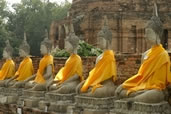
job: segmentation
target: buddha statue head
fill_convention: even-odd
[[[70,27],[70,31],[68,35],[65,40],[65,48],[67,52],[72,53],[77,53],[77,48],[79,44],[79,37],[75,35],[73,24],[71,24]],[[65,27],[66,31],[68,31],[68,27],[66,25]]]
[[[22,43],[19,47],[19,53],[20,57],[25,57],[29,55],[30,53],[30,47],[28,43],[27,44],[26,33],[24,31],[24,39]]]
[[[154,13],[152,17],[151,18],[151,19],[147,24],[145,28],[145,37],[148,43],[150,43],[152,45],[156,45],[160,44],[163,32],[163,28],[162,23],[159,17],[158,16],[157,6],[155,2],[154,7]]]
[[[46,34],[44,39],[41,43],[41,45],[40,50],[42,55],[44,55],[49,54],[52,49],[52,42],[48,37],[48,32],[46,28],[45,32]]]
[[[13,49],[10,44],[9,40],[6,41],[6,46],[3,51],[3,58],[6,59],[10,59],[11,58],[13,53]]]
[[[104,23],[102,28],[98,33],[97,35],[98,39],[98,44],[101,49],[110,49],[111,48],[112,38],[112,33],[108,26],[108,21],[107,16],[104,16]]]

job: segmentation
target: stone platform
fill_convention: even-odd
[[[22,95],[22,89],[20,88],[11,88],[1,87],[0,90],[0,95],[1,95],[0,99],[0,103],[5,104],[13,104],[17,103],[18,98]]]
[[[138,102],[130,103],[126,101],[122,100],[116,100],[114,103],[114,110],[113,108],[110,112],[110,114],[171,114],[171,108],[169,104],[167,103],[169,102],[154,103],[156,104],[142,103]]]
[[[89,97],[77,95],[76,97],[75,95],[75,109],[74,107],[73,112],[77,113],[76,112],[78,113],[76,114],[79,114],[78,110],[80,110],[80,113],[87,114],[109,114],[110,111],[114,106],[115,97],[99,98]]]
[[[45,100],[44,101],[40,101],[39,104],[39,109],[42,110],[47,111],[54,112],[62,114],[62,113],[66,114],[67,113],[67,109],[69,105],[70,106],[74,104],[74,96],[76,95],[75,93],[69,94],[61,94],[53,92],[48,92],[50,93],[46,93],[45,98]]]
[[[34,107],[38,107],[38,105],[39,101],[44,100],[45,95],[45,91],[37,91],[23,90],[23,95],[19,100],[21,104],[22,100],[24,101],[24,107],[30,107],[28,108]]]

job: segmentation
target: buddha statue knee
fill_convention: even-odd
[[[70,28],[70,33],[68,29],[69,28],[66,24],[65,27],[65,28],[67,36],[65,40],[65,50],[70,53],[70,57],[67,60],[63,68],[60,69],[55,78],[53,82],[50,87],[50,90],[54,90],[57,93],[67,94],[70,93],[74,93],[75,91],[76,86],[83,80],[82,71],[82,62],[81,58],[77,53],[77,49],[79,45],[79,38],[75,35],[73,26],[71,23]]]
[[[3,87],[5,86],[6,80],[12,78],[13,74],[14,76],[15,70],[15,65],[13,60],[12,59],[13,48],[11,46],[9,42],[10,41],[6,41],[6,46],[3,51],[3,57],[6,61],[3,65],[0,71],[0,86]]]
[[[147,41],[152,47],[143,54],[142,59],[142,63],[140,68],[137,74],[127,80],[121,85],[116,89],[115,93],[118,97],[119,98],[128,98],[128,100],[147,103],[158,103],[165,100],[165,96],[166,96],[165,92],[164,92],[167,87],[170,82],[171,84],[170,69],[170,59],[167,52],[162,46],[160,43],[161,37],[162,39],[162,34],[163,30],[162,23],[159,18],[157,12],[157,6],[155,3],[155,14],[147,24],[146,28],[145,29],[145,37]]]
[[[24,33],[24,39],[20,46],[19,47],[19,54],[22,59],[23,57],[23,59],[20,64],[17,71],[16,72],[14,76],[7,81],[6,82],[6,86],[11,87],[16,87],[15,84],[17,82],[22,82],[28,78],[33,75],[34,71],[34,70],[31,58],[29,57],[30,51],[30,47],[27,42],[26,37],[26,33]]]
[[[106,15],[104,18],[104,26],[103,26],[101,31],[98,34],[98,38],[99,47],[104,50],[102,54],[101,55],[97,57],[96,62],[95,68],[90,71],[89,74],[88,78],[83,82],[81,82],[78,86],[76,90],[76,92],[82,95],[90,97],[100,97],[98,98],[105,97],[109,97],[114,96],[114,92],[116,87],[114,83],[116,79],[116,64],[115,60],[114,53],[111,49],[112,36],[112,32],[109,29],[107,23],[108,25],[108,21]]]

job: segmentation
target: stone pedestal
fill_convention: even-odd
[[[109,114],[110,110],[114,107],[114,103],[115,97],[99,98],[89,97],[77,95],[76,97],[75,95],[75,109],[72,111],[76,111],[80,110],[83,114]]]
[[[5,104],[16,104],[19,97],[20,96],[22,95],[22,89],[18,88],[9,88],[1,87],[0,90],[1,95],[0,99],[0,103]]]
[[[171,114],[171,110],[169,109],[171,109],[168,103],[168,102],[155,103],[155,104],[144,103],[136,102],[132,103],[122,100],[118,100],[114,102],[114,110],[113,108],[110,112],[110,114]]]
[[[50,93],[46,93],[45,98],[45,100],[44,101],[40,101],[39,104],[39,109],[50,112],[61,113],[59,114],[63,113],[66,114],[67,112],[68,105],[69,106],[73,105],[74,101],[74,96],[76,95],[75,93],[69,94],[61,94],[53,92],[48,92]]]
[[[24,99],[24,106],[27,107],[31,107],[29,108],[34,107],[38,107],[38,105],[39,101],[44,100],[45,95],[45,91],[34,91],[24,90],[23,93],[22,99]]]

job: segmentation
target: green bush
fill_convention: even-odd
[[[80,41],[79,44],[78,51],[78,55],[82,56],[86,56],[84,57],[89,56],[99,56],[102,52],[102,50],[98,48],[96,48],[89,44],[84,41]],[[57,51],[52,53],[55,57],[68,57],[69,55],[69,54],[66,50],[62,49],[64,50],[57,49],[59,50],[55,50]]]

